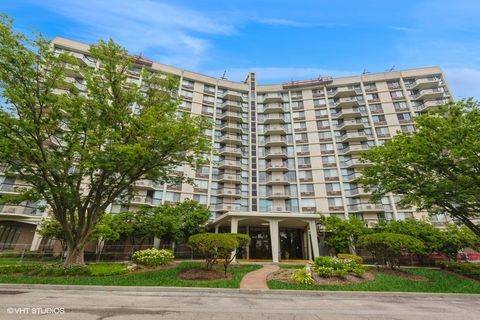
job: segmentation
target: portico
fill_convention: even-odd
[[[318,215],[312,214],[306,214],[251,212],[228,212],[211,222],[210,226],[217,232],[245,233],[250,235],[252,239],[251,243],[246,249],[242,257],[248,259],[270,259],[274,262],[291,259],[307,259],[311,260],[319,256],[319,248],[316,223],[321,219]]]

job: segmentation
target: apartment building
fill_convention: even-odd
[[[356,76],[336,78],[326,77],[303,81],[296,81],[273,85],[260,85],[254,72],[247,73],[245,82],[227,81],[157,63],[140,57],[132,70],[129,80],[141,86],[140,72],[142,68],[178,76],[180,80],[179,94],[183,100],[179,111],[210,117],[215,124],[215,128],[206,132],[217,151],[209,164],[196,170],[188,167],[176,168],[180,172],[195,179],[195,185],[164,185],[148,180],[137,181],[138,194],[128,206],[113,203],[109,211],[114,213],[133,209],[142,205],[154,206],[164,203],[174,203],[190,198],[210,207],[212,214],[211,229],[220,232],[243,232],[252,235],[252,242],[245,254],[248,258],[273,259],[311,258],[320,254],[322,243],[317,231],[318,213],[345,217],[355,215],[372,225],[381,220],[404,219],[410,217],[421,218],[425,213],[397,208],[398,196],[389,195],[376,204],[369,203],[369,194],[354,182],[365,165],[359,161],[359,153],[373,146],[380,145],[397,133],[414,131],[413,119],[431,106],[442,104],[452,97],[441,68],[433,67],[378,73],[368,73]],[[9,223],[0,226],[0,242],[13,242],[13,229],[28,226],[33,240],[34,226],[45,213],[28,207],[0,206],[0,219]],[[53,42],[55,49],[69,51],[83,63],[93,66],[98,65],[88,54],[88,45],[57,37]],[[0,176],[0,192],[8,192],[15,184],[11,177]],[[82,79],[72,79],[82,89]],[[36,237],[32,248],[41,240]]]

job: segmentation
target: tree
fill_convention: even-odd
[[[321,224],[325,227],[326,235],[325,241],[326,245],[335,249],[336,253],[345,253],[351,250],[354,254],[358,239],[362,235],[368,233],[369,231],[365,224],[365,222],[353,216],[348,219],[342,219],[336,215],[332,215],[327,217],[321,215]]]
[[[449,259],[453,261],[457,259],[458,252],[467,248],[478,249],[480,246],[480,240],[471,230],[464,226],[460,227],[454,224],[448,224],[445,230],[440,231],[440,236],[438,244],[438,252],[446,255]]]
[[[371,252],[377,263],[392,268],[392,269],[399,265],[398,259],[401,254],[413,254],[422,252],[424,249],[424,244],[419,240],[407,235],[384,232],[377,233],[360,236],[358,243],[359,247],[363,248]]]
[[[201,233],[190,236],[188,240],[188,245],[194,250],[205,257],[206,263],[206,268],[210,269],[221,260],[224,267],[224,271],[226,276],[228,266],[236,257],[238,252],[237,249],[247,245],[250,240],[249,236],[245,234],[219,233]]]
[[[384,222],[380,223],[374,228],[375,232],[385,232],[401,234],[407,235],[422,241],[425,247],[422,255],[438,252],[441,234],[440,235],[440,230],[427,221],[420,220],[409,218],[409,219]]]
[[[363,161],[371,163],[363,171],[363,176],[356,181],[363,184],[368,191],[373,191],[373,200],[378,200],[386,194],[391,192],[402,196],[399,204],[406,207],[414,206],[421,210],[425,209],[433,213],[447,213],[471,229],[476,235],[480,237],[480,227],[472,220],[480,218],[480,104],[470,99],[457,102],[450,102],[438,109],[416,118],[415,133],[400,133],[383,145],[367,150],[362,157]]]
[[[40,221],[38,232],[39,235],[45,238],[57,240],[60,242],[62,250],[61,254],[62,258],[66,250],[66,241],[63,230],[60,223],[53,217],[51,218],[45,218]]]
[[[96,61],[98,67],[90,67],[67,53],[58,53],[53,50],[50,42],[39,36],[33,40],[13,31],[11,21],[3,15],[0,19],[0,92],[6,103],[0,111],[0,163],[7,165],[7,173],[27,183],[31,187],[21,190],[21,195],[15,199],[2,199],[6,202],[43,199],[47,204],[51,213],[61,224],[67,246],[66,267],[84,264],[83,254],[85,245],[108,206],[115,201],[127,203],[134,194],[134,183],[142,177],[164,183],[173,183],[181,181],[191,181],[182,176],[171,176],[171,171],[181,163],[195,167],[205,162],[204,155],[211,151],[211,141],[204,133],[212,124],[204,118],[178,112],[179,99],[175,98],[179,79],[149,71],[142,58],[134,57],[112,40],[100,41],[89,49],[89,58]],[[143,67],[141,74],[142,82],[141,86],[129,81],[129,74],[134,66]],[[79,89],[74,82],[81,82],[85,88]]]

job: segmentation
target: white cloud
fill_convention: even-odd
[[[298,21],[294,20],[278,18],[260,18],[256,19],[252,19],[252,21],[258,23],[268,25],[276,26],[297,27],[346,27],[350,25],[348,24],[334,24],[324,23],[326,24],[318,23],[311,23]]]
[[[453,93],[455,99],[473,97],[480,101],[480,69],[468,68],[445,68],[444,71],[446,75],[446,78]]]
[[[416,29],[407,27],[395,26],[391,26],[390,28],[397,31],[406,32],[408,33],[417,31]]]
[[[226,79],[233,81],[243,81],[249,72],[256,72],[258,82],[263,84],[268,83],[279,83],[294,80],[314,79],[320,76],[324,77],[329,76],[337,77],[353,75],[354,74],[358,74],[358,72],[354,72],[304,67],[259,67],[255,68],[230,68],[226,70]],[[204,71],[205,73],[215,77],[219,77],[222,75],[224,70],[210,70],[208,71]]]
[[[113,38],[134,53],[147,52],[147,54],[153,52],[157,53],[151,58],[160,58],[164,62],[187,68],[196,68],[203,60],[211,43],[206,38],[206,34],[228,35],[236,32],[235,27],[231,23],[222,21],[217,17],[211,17],[199,12],[171,4],[156,2],[149,0],[121,1],[111,0],[98,1],[94,0],[64,0],[60,2],[54,1],[35,2],[35,4],[49,9],[83,25],[82,33],[74,32],[69,34],[79,40],[92,42],[100,38]]]

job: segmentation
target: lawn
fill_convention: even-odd
[[[240,282],[244,275],[261,267],[258,265],[241,265],[229,267],[229,271],[232,272],[232,280],[215,280],[203,281],[183,280],[177,279],[177,275],[182,269],[197,268],[203,267],[201,263],[193,262],[182,262],[174,268],[155,271],[139,272],[120,275],[102,276],[64,276],[60,277],[44,276],[4,275],[0,275],[0,283],[47,284],[70,285],[91,285],[114,286],[161,286],[184,287],[202,287],[225,288],[239,288]],[[91,265],[100,274],[105,271],[105,268],[118,268],[118,265],[114,266],[107,264],[100,264],[97,266]]]
[[[480,294],[480,282],[473,280],[469,280],[434,269],[413,268],[411,269],[404,269],[405,271],[428,278],[428,281],[414,281],[401,278],[397,276],[386,274],[381,272],[377,273],[376,279],[372,281],[362,283],[342,285],[312,285],[292,284],[279,281],[268,281],[269,288],[274,289],[328,290],[333,291],[373,291],[396,292],[418,292],[441,293],[473,293]]]

